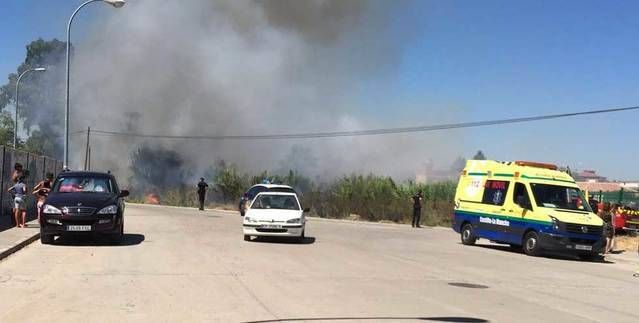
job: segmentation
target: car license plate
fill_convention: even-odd
[[[281,229],[282,227],[281,225],[269,224],[266,224],[261,226],[264,228],[269,229]]]
[[[581,250],[590,251],[592,250],[592,246],[586,245],[575,245],[575,249],[577,250]]]
[[[91,225],[68,225],[67,227],[67,231],[91,231]]]

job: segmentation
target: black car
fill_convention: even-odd
[[[247,203],[250,203],[257,194],[267,191],[277,192],[298,193],[291,187],[286,185],[266,184],[255,184],[245,192],[239,202],[238,209],[240,211],[240,215],[244,216],[247,207]]]
[[[41,231],[40,239],[43,244],[51,244],[56,236],[71,234],[91,234],[108,235],[114,244],[120,243],[123,237],[124,223],[123,214],[125,206],[123,198],[129,195],[128,190],[120,190],[113,175],[99,172],[84,172],[68,171],[58,175],[42,208],[40,223]]]

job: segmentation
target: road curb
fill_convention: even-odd
[[[0,252],[0,261],[15,253],[20,250],[39,239],[40,237],[40,233],[38,232],[27,238],[21,241],[17,244],[7,249]]]

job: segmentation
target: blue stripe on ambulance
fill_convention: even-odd
[[[461,229],[461,223],[468,222],[473,225],[477,237],[501,242],[518,244],[522,243],[523,233],[531,229],[538,232],[549,233],[558,233],[553,228],[551,222],[524,219],[520,218],[486,213],[473,212],[457,210],[454,214],[455,218],[453,225],[453,229],[458,233]],[[600,236],[587,234],[578,234],[566,232],[560,232],[561,235],[569,238],[582,239],[586,239],[596,241],[600,239]]]

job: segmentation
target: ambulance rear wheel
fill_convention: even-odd
[[[523,249],[524,253],[530,256],[537,256],[541,253],[541,248],[539,246],[539,236],[537,232],[533,231],[528,231],[524,237],[523,242]]]
[[[477,239],[474,233],[473,226],[469,223],[467,223],[462,226],[461,233],[461,240],[462,244],[467,245],[474,245]]]

